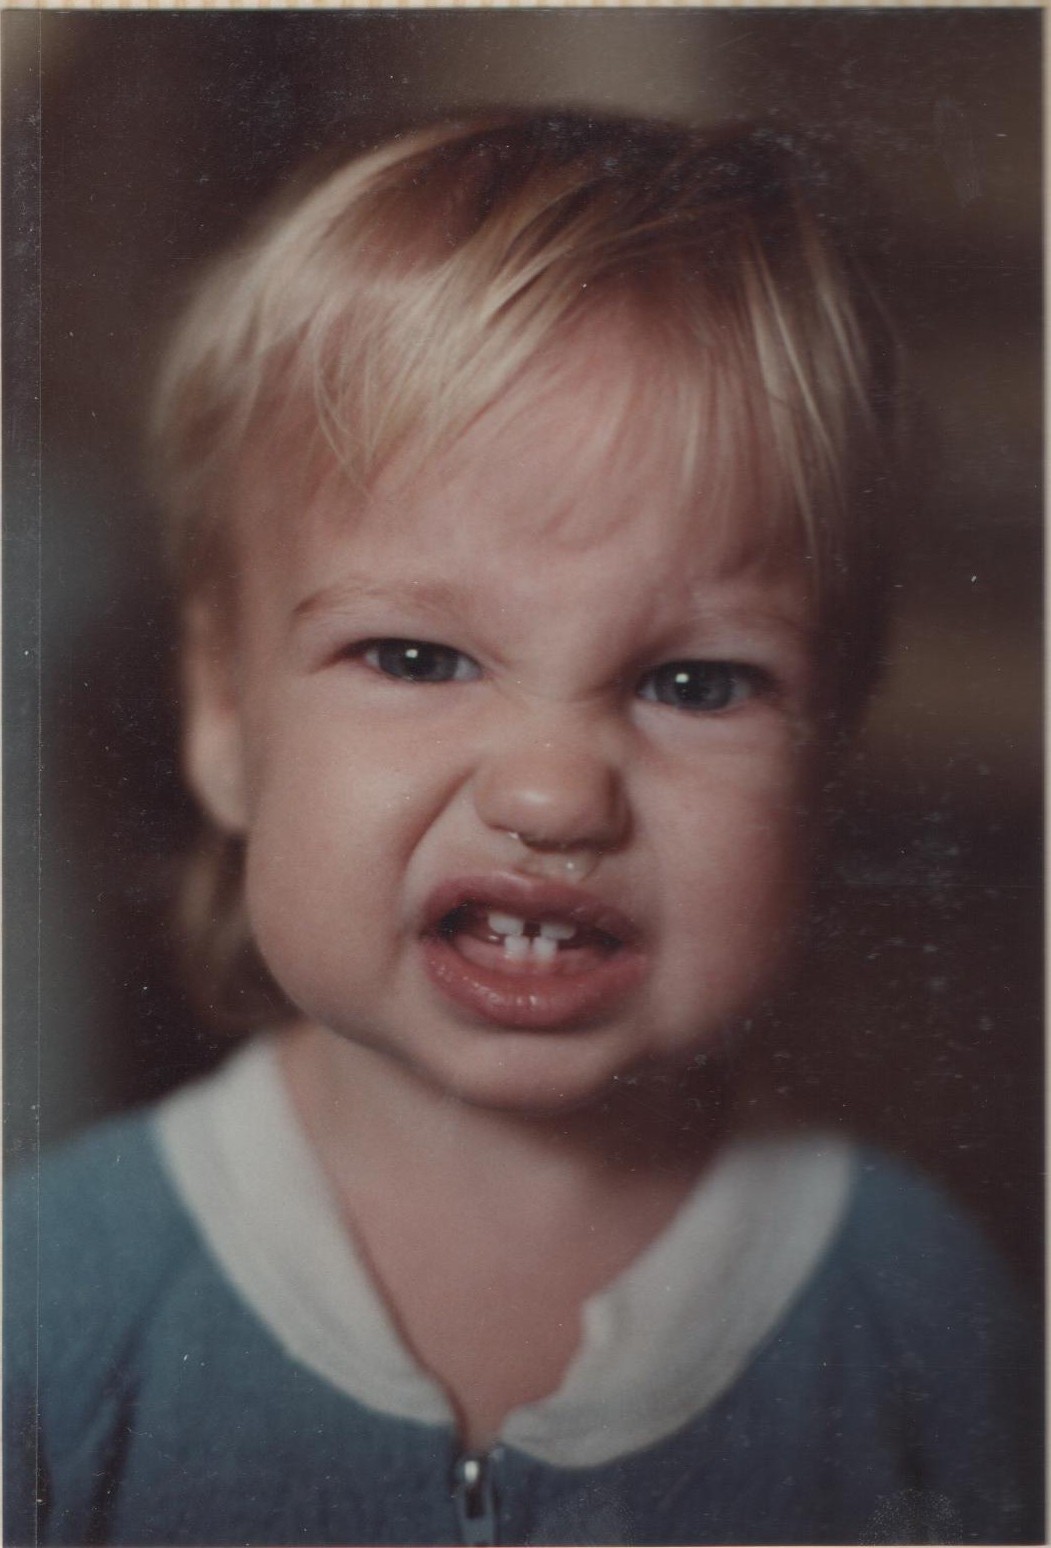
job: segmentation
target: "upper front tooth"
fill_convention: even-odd
[[[575,925],[552,921],[545,921],[540,924],[539,931],[541,938],[552,941],[567,941],[573,938],[577,933]]]
[[[525,920],[512,915],[498,912],[489,912],[488,917],[488,926],[493,933],[503,936],[520,936],[525,934]]]

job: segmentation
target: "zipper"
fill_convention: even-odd
[[[461,1456],[455,1463],[453,1495],[462,1543],[471,1548],[490,1548],[497,1543],[496,1505],[492,1479],[493,1459],[489,1452],[470,1452]]]

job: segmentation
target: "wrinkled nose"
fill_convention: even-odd
[[[493,830],[510,835],[536,853],[597,855],[620,846],[628,829],[628,808],[621,773],[599,750],[575,739],[571,742],[539,740],[523,743],[490,756],[477,775],[475,800],[483,822]]]

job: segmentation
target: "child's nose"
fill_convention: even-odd
[[[598,749],[574,742],[534,741],[490,756],[476,777],[475,798],[480,817],[491,828],[516,835],[531,848],[559,850],[581,849],[608,850],[620,845],[628,828],[628,808],[622,777],[612,761],[602,756]]]

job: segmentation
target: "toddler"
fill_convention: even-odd
[[[805,161],[775,136],[558,115],[472,121],[405,135],[298,192],[207,279],[177,332],[160,389],[158,453],[184,610],[185,769],[213,833],[188,882],[198,971],[244,1006],[265,982],[271,1021],[208,1080],[80,1140],[15,1185],[9,1214],[8,1543],[252,1544],[1008,1542],[1038,1539],[1038,1411],[1025,1388],[1036,1357],[1000,1272],[970,1228],[923,1183],[887,1160],[759,1116],[734,1088],[731,1058],[740,1027],[778,984],[800,926],[817,794],[871,687],[884,612],[883,560],[898,398],[892,338],[845,244],[807,208]]]

